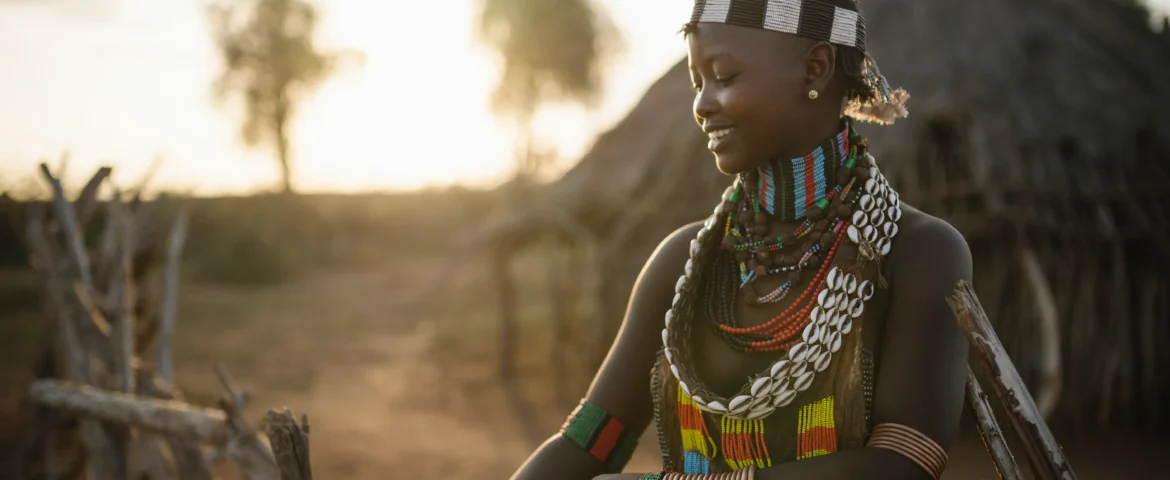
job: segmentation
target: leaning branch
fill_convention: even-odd
[[[47,379],[34,381],[30,388],[30,399],[43,405],[110,422],[129,425],[164,434],[193,439],[216,445],[224,444],[228,438],[225,413],[218,410],[195,407],[180,402],[153,399],[136,395],[105,391],[86,385]]]
[[[995,417],[987,395],[981,388],[975,375],[968,366],[968,372],[966,381],[967,395],[967,400],[975,417],[977,428],[984,443],[1002,480],[1019,480],[1024,479],[1015,459],[1007,445],[1006,440]]]
[[[1076,478],[1062,451],[1045,422],[1036,404],[993,329],[971,285],[962,279],[956,286],[953,294],[946,299],[960,326],[970,343],[980,366],[992,383],[995,392],[1007,410],[1014,430],[1023,442],[1037,478],[1043,480]]]

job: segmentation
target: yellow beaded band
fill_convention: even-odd
[[[941,476],[947,461],[947,454],[937,443],[917,430],[904,425],[893,423],[885,423],[875,426],[867,446],[892,450],[904,456],[926,471],[934,480],[938,480]]]

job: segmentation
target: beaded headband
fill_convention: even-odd
[[[695,0],[691,22],[723,23],[747,27],[760,28],[855,48],[865,53],[865,24],[858,12],[842,8],[817,0]]]
[[[910,98],[909,94],[901,88],[893,90],[878,68],[876,62],[866,50],[866,30],[865,23],[859,12],[845,8],[841,8],[821,0],[695,0],[690,23],[720,23],[745,27],[763,29],[831,43],[839,46],[856,48],[864,57],[861,74],[870,98],[850,98],[846,114],[858,120],[882,124],[892,124],[899,118],[905,118],[908,114],[905,104]]]

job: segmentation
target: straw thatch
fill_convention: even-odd
[[[861,2],[869,27],[869,46],[890,80],[912,92],[911,116],[891,127],[861,126],[887,176],[909,203],[951,222],[965,234],[976,258],[978,291],[1024,378],[1031,384],[1042,410],[1053,419],[1085,426],[1137,422],[1154,428],[1170,415],[1170,387],[1157,380],[1170,370],[1170,216],[1170,193],[1159,187],[1170,184],[1170,45],[1170,29],[1157,34],[1139,11],[1110,0],[931,0],[870,0]],[[610,339],[640,264],[671,229],[708,215],[727,179],[717,172],[690,114],[691,97],[684,61],[670,69],[616,127],[602,135],[577,166],[547,188],[544,210],[554,209],[570,221],[542,222],[540,215],[523,217],[497,232],[501,238],[517,239],[505,233],[574,225],[597,246],[594,275],[601,276],[599,328]]]

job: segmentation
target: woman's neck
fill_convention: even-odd
[[[785,223],[803,219],[811,206],[825,197],[834,187],[837,168],[845,159],[848,153],[850,132],[847,119],[823,136],[811,147],[799,156],[773,158],[760,167],[740,175],[740,182],[754,182],[756,195],[753,200],[759,204],[762,210],[768,213],[772,222]]]

